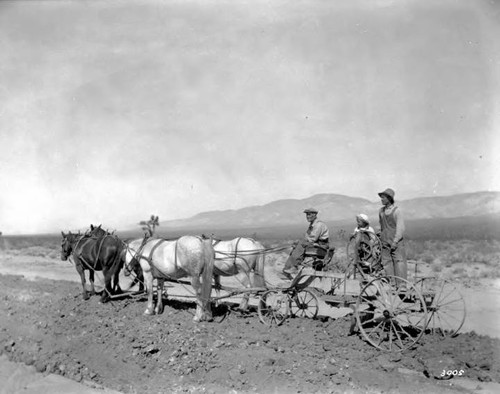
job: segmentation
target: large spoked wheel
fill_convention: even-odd
[[[466,310],[465,301],[459,290],[457,285],[447,280],[442,280],[435,278],[422,278],[415,285],[420,291],[425,301],[428,313],[426,329],[429,333],[443,336],[456,336],[463,325],[466,317]]]
[[[288,294],[275,290],[268,290],[261,295],[258,304],[258,315],[261,322],[267,325],[281,325],[285,321],[289,314],[289,302],[290,302]]]
[[[372,346],[385,351],[403,351],[414,346],[424,333],[427,311],[424,299],[420,293],[413,284],[401,278],[393,276],[384,276],[372,280],[364,286],[358,298],[355,312],[357,324],[362,335]],[[406,292],[397,290],[396,284],[401,288],[406,285]]]
[[[319,309],[319,304],[318,297],[313,292],[308,289],[303,289],[290,298],[290,312],[292,316],[297,317],[305,317],[313,319],[317,317]]]

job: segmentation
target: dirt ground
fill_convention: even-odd
[[[42,279],[31,281],[20,276],[0,275],[0,351],[11,360],[35,366],[38,372],[59,374],[77,381],[87,381],[126,393],[204,392],[220,393],[233,392],[283,393],[376,392],[403,393],[472,392],[485,382],[500,382],[500,340],[469,333],[446,339],[429,335],[424,336],[416,349],[400,354],[388,354],[372,348],[359,337],[348,335],[349,318],[331,319],[289,319],[282,326],[270,328],[260,323],[256,313],[242,315],[222,305],[215,310],[215,323],[193,323],[194,303],[169,300],[163,315],[144,317],[145,298],[127,298],[100,305],[98,295],[84,302],[78,284],[69,281]],[[463,376],[444,381],[433,378],[444,370],[463,370]],[[473,382],[473,387],[467,390],[461,381]]]

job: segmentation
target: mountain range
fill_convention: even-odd
[[[304,199],[286,199],[274,201],[264,205],[247,207],[235,210],[224,210],[203,212],[189,218],[179,220],[161,221],[161,228],[180,229],[211,228],[215,229],[232,228],[256,228],[297,225],[305,223],[304,208],[313,207],[319,210],[318,217],[327,222],[350,220],[354,223],[356,214],[363,213],[368,215],[373,223],[378,223],[378,211],[381,205],[380,201],[370,201],[366,199],[336,194],[318,194]],[[481,216],[500,213],[500,192],[490,191],[485,191],[447,196],[424,197],[398,201],[395,202],[401,209],[405,219],[411,220],[422,219],[437,219]]]

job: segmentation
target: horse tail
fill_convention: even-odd
[[[254,286],[258,287],[267,288],[266,284],[264,270],[265,272],[265,255],[263,246],[259,243],[257,244],[260,246],[259,251],[260,252],[257,256],[256,265],[254,271]]]
[[[202,274],[202,289],[201,296],[204,302],[206,302],[208,306],[211,300],[212,282],[214,268],[215,256],[215,251],[212,245],[212,237],[206,240],[202,240],[203,248],[203,252],[205,263]]]

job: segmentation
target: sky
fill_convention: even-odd
[[[65,231],[100,223],[115,230],[159,214],[160,221],[185,218],[207,211],[243,208],[289,198],[303,199],[319,193],[335,193],[377,201],[379,191],[392,187],[398,200],[500,189],[500,24],[500,0],[425,0],[189,1],[62,1],[1,1],[0,12],[0,230],[5,234],[24,234]]]

